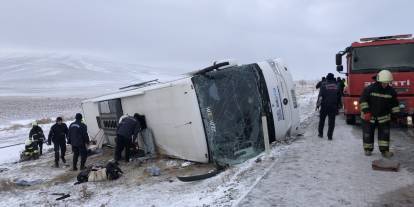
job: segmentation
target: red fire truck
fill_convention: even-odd
[[[406,35],[401,35],[365,38],[361,38],[359,42],[352,43],[351,46],[336,54],[336,63],[338,72],[343,73],[342,56],[346,55],[346,62],[347,70],[345,73],[347,77],[347,82],[343,98],[344,112],[347,124],[355,124],[356,118],[360,116],[359,103],[359,98],[364,88],[375,81],[375,76],[380,70],[385,69],[389,70],[393,73],[394,79],[392,84],[397,92],[401,110],[408,116],[414,115],[414,40],[411,34]]]

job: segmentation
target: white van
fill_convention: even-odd
[[[255,156],[264,151],[265,143],[262,116],[266,116],[269,141],[283,140],[288,136],[297,134],[299,124],[299,115],[294,83],[288,69],[279,59],[244,65],[239,65],[228,62],[216,63],[208,68],[190,73],[188,77],[165,83],[152,84],[82,101],[82,107],[89,134],[93,138],[102,128],[109,144],[114,145],[118,120],[123,114],[131,114],[137,113],[145,115],[148,127],[152,129],[158,152],[165,155],[182,159],[203,163],[212,162],[223,165],[228,164],[237,164]]]

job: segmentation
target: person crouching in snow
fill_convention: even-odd
[[[132,141],[133,140],[135,140],[139,131],[141,130],[141,126],[139,122],[140,116],[140,115],[136,113],[135,112],[134,117],[132,117],[125,115],[121,117],[117,128],[116,147],[114,155],[114,158],[116,163],[121,159],[121,155],[124,148],[125,148],[125,161],[129,163],[130,149]]]
[[[56,123],[51,127],[48,137],[48,146],[49,144],[50,146],[53,141],[55,156],[55,167],[59,167],[59,158],[61,158],[63,163],[66,163],[65,157],[66,147],[66,141],[68,133],[68,129],[67,124],[63,123],[63,119],[61,117],[57,117],[56,119]],[[59,156],[59,152],[60,150],[60,154]]]
[[[29,137],[38,145],[40,155],[42,155],[43,143],[45,139],[45,137],[42,128],[39,126],[38,125],[37,121],[33,121],[32,123],[32,127],[29,133]]]
[[[20,157],[20,161],[24,161],[32,159],[38,159],[39,156],[38,147],[37,143],[32,140],[33,139],[29,137],[25,142],[25,150],[21,153]]]
[[[75,117],[75,122],[71,123],[69,127],[68,139],[68,143],[72,145],[72,150],[74,154],[73,157],[73,166],[72,170],[74,171],[78,170],[77,165],[79,154],[81,158],[80,166],[80,170],[81,170],[85,169],[85,165],[87,158],[87,145],[89,145],[89,137],[87,131],[87,126],[83,123],[82,122],[82,115],[78,112]]]

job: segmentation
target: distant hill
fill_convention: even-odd
[[[173,78],[173,76],[163,73],[159,69],[155,69],[145,66],[134,64],[119,63],[97,58],[85,56],[53,54],[12,53],[14,54],[0,54],[0,96],[57,96],[64,97],[81,96],[81,97],[106,93],[116,90],[120,87],[149,80],[156,79],[164,80]]]

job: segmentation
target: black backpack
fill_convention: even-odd
[[[117,164],[113,162],[109,162],[106,166],[106,171],[108,180],[115,180],[119,178],[123,173],[123,171],[119,168]]]
[[[75,183],[75,185],[86,182],[88,182],[88,177],[91,170],[91,168],[88,168],[82,171],[78,174],[77,179],[78,182]]]

